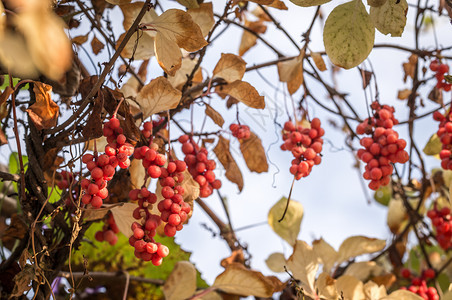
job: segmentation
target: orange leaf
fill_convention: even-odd
[[[56,125],[59,114],[59,107],[51,98],[52,86],[39,82],[34,82],[34,86],[33,90],[37,101],[26,110],[38,130],[48,129]]]
[[[250,171],[258,173],[267,172],[268,170],[268,165],[265,151],[262,145],[261,139],[252,132],[250,132],[250,137],[244,140],[240,138],[240,149],[242,153],[246,163]]]
[[[225,175],[231,182],[236,183],[240,191],[242,190],[244,185],[243,180],[242,174],[236,162],[232,156],[229,149],[229,140],[221,136],[220,135],[218,143],[214,149],[214,152],[225,169],[226,171]]]

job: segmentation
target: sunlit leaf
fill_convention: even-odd
[[[214,122],[216,124],[221,127],[223,126],[224,122],[224,120],[221,114],[211,107],[210,105],[206,104],[205,103],[206,108],[205,111],[206,115],[210,117]]]
[[[376,252],[381,250],[386,246],[386,241],[378,239],[361,236],[353,236],[346,239],[341,245],[338,251],[339,256],[338,261],[340,263],[345,261],[349,259],[363,254],[367,254]]]
[[[356,300],[360,300],[365,299],[364,291],[363,286],[363,282],[362,282],[354,277],[353,276],[343,275],[337,279],[336,284],[337,291],[343,295],[344,299]]]
[[[293,253],[288,260],[287,263],[289,270],[291,270],[294,278],[301,281],[301,287],[303,287],[305,291],[309,295],[314,295],[315,293],[314,284],[315,280],[315,276],[319,267],[318,256],[313,250],[306,242],[297,239],[294,249]]]
[[[343,68],[348,69],[355,67],[365,60],[373,48],[374,42],[375,29],[371,19],[366,10],[364,5],[361,0],[354,0],[343,4],[337,5],[329,15],[325,23],[323,37],[326,52],[331,61],[336,65]]]
[[[202,34],[204,37],[208,35],[209,32],[215,23],[212,2],[207,2],[209,3],[201,3],[198,8],[191,8],[187,11],[190,15],[195,23],[200,27]]]
[[[424,146],[423,151],[426,155],[435,156],[433,155],[438,155],[442,149],[442,144],[439,138],[436,133],[432,135],[426,145]]]
[[[268,164],[265,150],[263,146],[262,147],[262,142],[260,138],[252,132],[250,132],[250,137],[246,139],[240,139],[240,149],[247,165],[250,171],[258,173],[268,172]]]
[[[370,7],[370,16],[376,27],[381,33],[386,35],[390,33],[392,37],[398,37],[402,36],[407,20],[406,16],[408,8],[408,4],[406,0],[401,0],[397,1],[387,1],[382,5],[378,7]]]
[[[321,239],[313,241],[312,244],[313,249],[316,254],[317,254],[320,261],[323,265],[323,271],[329,273],[337,261],[338,257],[338,254],[336,250],[328,243],[322,238]]]
[[[300,229],[301,222],[303,218],[303,206],[298,202],[292,199],[290,200],[288,209],[284,218],[281,222],[279,222],[284,212],[285,208],[287,204],[287,198],[282,197],[279,201],[275,203],[269,211],[268,216],[268,222],[270,226],[277,234],[291,245],[294,245],[298,236]]]
[[[268,268],[274,272],[285,272],[284,267],[286,263],[286,258],[285,260],[284,254],[280,253],[272,253],[265,261],[266,264]]]
[[[240,191],[242,190],[244,185],[243,180],[242,174],[236,162],[232,156],[229,149],[229,140],[221,136],[220,136],[217,144],[215,148],[214,147],[214,152],[226,171],[225,175],[229,180],[237,185]]]
[[[26,111],[27,111],[31,119],[38,130],[47,129],[51,128],[57,124],[57,120],[59,115],[59,107],[51,98],[52,86],[39,82],[34,82],[33,90],[36,98],[36,102],[29,107]]]
[[[256,89],[252,85],[247,82],[239,80],[233,82],[221,87],[220,91],[233,97],[248,106],[252,108],[261,109],[265,108],[265,103],[264,96],[260,96]]]
[[[188,298],[194,294],[196,290],[196,269],[193,264],[187,261],[178,261],[173,270],[163,286],[163,292],[166,300],[175,300],[184,299]]]
[[[318,296],[322,298],[323,299],[339,299],[339,294],[336,287],[336,280],[331,277],[328,273],[324,272],[322,272],[318,277],[315,284],[316,284],[316,290],[318,290]]]
[[[233,82],[233,81],[242,79],[246,69],[246,62],[240,57],[233,54],[227,53],[222,53],[220,59],[216,65],[213,71],[214,77],[222,78],[229,83]]]

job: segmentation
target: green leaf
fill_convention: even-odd
[[[14,174],[20,174],[20,166],[19,157],[17,152],[14,152],[10,154],[9,161],[9,166],[8,164],[9,169],[9,173]],[[22,154],[22,159],[24,166],[24,172],[26,172],[28,165],[28,157],[23,155]],[[17,183],[13,183],[14,190],[17,192],[18,192],[18,185]]]
[[[282,216],[286,206],[287,198],[283,197],[270,209],[268,216],[268,222],[273,231],[286,241],[291,245],[295,244],[297,237],[300,231],[300,227],[303,216],[303,206],[298,202],[291,200],[286,214],[283,220],[280,223],[279,220]]]
[[[431,156],[438,155],[442,149],[442,144],[439,138],[436,133],[432,135],[427,143],[424,148],[423,151],[425,154]]]
[[[303,7],[308,7],[321,5],[327,3],[331,1],[332,0],[289,0],[296,5]]]
[[[354,0],[338,6],[333,9],[325,23],[323,37],[326,52],[331,61],[336,65],[343,68],[348,69],[352,68],[358,65],[367,58],[373,47],[374,43],[375,29],[371,19],[367,12],[363,3],[359,0]]]
[[[6,87],[9,86],[9,75],[5,75],[0,75],[1,76],[3,76],[4,80],[3,84],[0,86],[0,90],[2,91],[5,90]],[[22,79],[13,77],[13,82],[14,86]],[[28,82],[27,84],[23,85],[21,89],[22,90],[28,90],[29,86]]]
[[[392,195],[392,189],[389,185],[387,186],[381,186],[374,194],[374,199],[379,203],[385,206],[388,206],[390,199],[391,201]]]
[[[408,8],[408,4],[406,0],[387,0],[386,3],[379,7],[370,7],[370,16],[375,26],[381,33],[386,35],[390,33],[392,37],[400,37],[404,30],[407,20],[406,16]]]

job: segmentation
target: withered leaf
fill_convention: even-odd
[[[29,231],[29,227],[26,223],[24,217],[21,215],[15,214],[11,217],[11,221],[10,224],[6,230],[1,234],[1,238],[4,243],[6,243],[9,241],[16,239],[23,239],[28,231]]]
[[[161,76],[154,79],[148,84],[144,86],[138,94],[136,99],[142,110],[143,114],[143,118],[145,119],[152,115],[152,114],[176,108],[180,101],[182,95],[180,91],[174,88],[168,80],[165,77]]]
[[[327,69],[325,63],[321,54],[317,52],[311,52],[310,54],[316,66],[319,70],[320,71],[325,71]]]
[[[214,147],[214,152],[226,171],[225,175],[229,180],[237,185],[240,191],[242,191],[244,185],[243,180],[242,174],[229,149],[229,140],[221,136],[220,136],[217,144],[215,148]]]
[[[78,90],[81,94],[83,100],[84,99],[87,97],[91,90],[98,80],[98,76],[96,75],[92,75],[94,76],[87,77],[82,80],[79,85]]]
[[[51,99],[51,95],[52,87],[43,83],[35,81],[33,89],[36,98],[36,102],[27,109],[29,116],[38,130],[48,129],[56,125],[59,114],[59,106]]]
[[[248,28],[253,32],[256,33],[254,34],[246,30],[244,30],[242,36],[239,48],[239,55],[242,56],[251,48],[257,43],[257,37],[256,34],[260,34],[262,34],[266,32],[267,27],[264,22],[260,20],[258,21],[251,22],[247,20],[245,20],[245,22],[244,26]]]
[[[196,269],[193,264],[187,261],[178,261],[175,265],[169,276],[166,281],[162,289],[166,299],[171,300],[175,300],[184,299],[188,298],[194,294],[196,290]]]
[[[37,275],[36,277],[37,272],[35,267],[36,266],[27,264],[24,269],[15,275],[13,280],[15,283],[14,289],[13,290],[11,296],[16,297],[22,296],[23,294],[31,289],[31,283],[32,281],[37,279]]]
[[[274,0],[271,4],[267,5],[270,7],[282,10],[288,10],[288,8],[284,3],[283,1],[279,0]]]
[[[168,79],[172,86],[180,90],[181,90],[183,86],[186,82],[188,77],[191,73],[197,63],[197,59],[192,59],[188,57],[182,58],[182,64],[180,68],[176,72],[174,76],[168,76]],[[198,68],[193,77],[192,82],[195,85],[202,82],[203,78],[201,68]],[[194,95],[191,96],[195,97]]]
[[[98,97],[94,101],[94,105],[92,109],[91,113],[88,118],[85,127],[83,128],[82,135],[86,138],[100,138],[103,134],[102,130],[103,126],[101,115],[104,104],[104,97],[102,92],[98,92]]]
[[[213,71],[213,78],[217,77],[222,78],[229,83],[230,83],[236,80],[241,80],[246,70],[246,62],[240,57],[236,55],[228,53],[222,53],[220,59],[216,65]]]
[[[7,137],[6,136],[2,129],[0,127],[0,145],[4,145],[8,143]]]
[[[77,45],[81,45],[85,43],[88,39],[89,33],[85,34],[87,35],[83,35],[77,36],[71,39],[72,43],[76,44]]]
[[[4,104],[14,91],[14,89],[12,89],[8,84],[5,89],[0,96],[0,106]]]
[[[315,294],[314,284],[315,280],[315,276],[319,267],[317,254],[313,250],[305,241],[297,240],[294,248],[293,253],[287,261],[287,266],[293,273],[294,278],[301,281],[300,285],[304,288],[307,293],[311,295]]]
[[[292,59],[285,61],[279,62],[277,65],[278,70],[279,78],[281,82],[286,82],[287,84],[288,90],[291,95],[295,93],[299,88],[304,81],[303,76],[303,61],[305,53],[303,49],[298,56]]]
[[[233,97],[248,106],[252,108],[261,109],[265,108],[265,103],[264,96],[260,96],[256,89],[252,85],[247,82],[239,80],[233,82],[223,86],[219,86],[219,91],[223,93],[227,94]]]
[[[48,185],[51,186],[55,184],[54,176],[54,172],[64,160],[64,158],[60,156],[58,156],[58,153],[62,150],[59,148],[52,148],[45,153],[41,163],[42,163],[42,168],[44,171],[44,175]]]
[[[365,299],[363,282],[362,282],[354,277],[352,276],[344,275],[340,277],[339,277],[336,282],[336,287],[338,291],[340,291],[343,295],[345,300],[346,299]]]
[[[397,98],[400,100],[404,100],[408,98],[411,93],[411,89],[402,89],[404,90],[399,90],[398,93]]]
[[[352,236],[343,241],[343,242],[339,248],[338,253],[338,263],[344,262],[349,259],[363,254],[367,254],[376,252],[381,250],[386,246],[386,241],[378,239],[365,237],[366,236]]]
[[[403,62],[404,77],[404,81],[405,83],[408,77],[414,78],[414,74],[418,59],[418,56],[415,54],[413,54],[409,57],[408,62],[404,63]]]
[[[267,172],[268,170],[268,164],[264,147],[262,145],[261,139],[252,132],[250,132],[250,137],[247,139],[240,139],[240,149],[247,165],[250,171],[258,173]]]
[[[282,290],[285,285],[275,277],[271,276],[264,276],[262,273],[248,269],[241,264],[237,263],[233,263],[227,266],[224,272],[217,276],[213,285],[212,286],[218,289],[231,294],[247,296],[253,295],[259,297],[271,297],[274,293]]]
[[[154,45],[154,49],[156,58],[159,64],[164,71],[170,76],[174,76],[177,70],[181,69],[182,60],[180,48],[178,46],[175,42],[171,40],[166,38],[163,34],[157,34]]]
[[[358,69],[360,72],[362,81],[362,85],[363,89],[367,88],[367,87],[370,83],[371,77],[372,79],[373,72],[362,69],[358,67]]]
[[[206,108],[205,111],[206,115],[210,117],[218,126],[222,127],[224,123],[224,120],[220,113],[218,112],[209,105],[207,104],[205,104]]]
[[[442,90],[439,89],[435,86],[430,92],[428,96],[428,99],[436,103],[443,105],[443,95]]]
[[[133,233],[131,229],[131,227],[132,223],[136,221],[134,217],[133,216],[133,212],[138,206],[138,204],[132,203],[124,203],[124,205],[120,206],[116,206],[110,209],[111,212],[119,229],[126,237],[130,237]]]
[[[93,53],[96,55],[106,46],[95,36],[94,36],[91,42],[91,45]]]
[[[191,8],[187,11],[190,15],[195,23],[200,27],[202,34],[204,37],[208,35],[209,32],[215,23],[212,2],[207,2],[209,3],[201,3],[198,8]]]

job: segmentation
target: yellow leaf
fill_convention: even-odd
[[[267,277],[259,272],[247,269],[241,264],[237,263],[233,263],[227,266],[224,272],[217,276],[213,285],[211,286],[230,294],[261,297],[271,297],[274,293],[279,291],[283,288],[284,284],[279,281],[276,277]]]
[[[353,263],[347,267],[346,272],[345,270],[344,275],[347,275],[352,276],[364,282],[366,280],[371,277],[384,275],[385,274],[385,270],[380,266],[375,263],[377,262],[371,261],[361,261],[363,262],[359,262]]]
[[[51,79],[56,81],[60,80],[72,64],[72,57],[73,55],[71,43],[64,31],[65,23],[49,9],[51,8],[50,1],[37,1],[28,8],[24,8],[14,19],[18,30],[22,33],[25,38],[28,50],[33,62],[42,74]]]
[[[316,66],[319,70],[320,71],[325,71],[327,69],[324,61],[321,54],[317,52],[311,52],[311,57],[313,60]]]
[[[373,47],[374,41],[375,29],[371,19],[366,10],[361,0],[354,0],[335,7],[328,17],[325,23],[323,37],[326,52],[331,61],[336,65],[343,68],[348,69],[352,68],[358,65],[367,58]]]
[[[227,53],[222,53],[220,59],[216,65],[213,71],[213,78],[217,77],[222,78],[229,83],[230,83],[236,80],[241,80],[246,70],[246,62],[240,57],[233,54]]]
[[[277,63],[279,77],[281,82],[286,82],[287,84],[288,90],[291,95],[295,93],[299,88],[303,82],[303,61],[305,53],[303,49],[297,57],[290,60],[285,61]]]
[[[316,281],[316,290],[318,290],[318,296],[322,299],[340,299],[339,294],[336,287],[336,280],[329,276],[329,274],[325,272],[322,272],[318,277]]]
[[[155,55],[160,66],[163,70],[171,76],[174,76],[177,70],[180,69],[182,62],[182,58],[180,49],[177,44],[177,43],[172,40],[168,39],[163,35],[159,33],[157,33],[154,44],[154,49]]]
[[[141,108],[143,112],[143,118],[145,119],[152,115],[152,114],[157,113],[171,109],[176,108],[180,101],[181,97],[181,92],[173,87],[165,77],[161,76],[154,79],[148,84],[143,87],[138,94],[136,99]]]
[[[226,171],[225,175],[229,180],[237,185],[240,191],[242,191],[244,185],[243,180],[242,174],[236,162],[232,156],[229,149],[229,140],[221,136],[220,136],[217,144],[215,148],[214,147],[214,152]]]
[[[366,299],[371,300],[378,300],[382,298],[387,296],[387,294],[385,286],[383,285],[378,286],[377,284],[372,281],[368,281],[363,287],[365,296],[366,296]]]
[[[293,253],[287,262],[287,266],[292,272],[294,278],[301,281],[300,285],[304,288],[305,293],[311,296],[315,295],[314,283],[315,281],[315,276],[319,267],[317,254],[313,250],[306,242],[297,239],[294,249]]]
[[[275,203],[269,211],[268,216],[268,222],[273,231],[286,241],[291,245],[295,245],[297,237],[300,231],[300,227],[303,216],[303,206],[298,201],[290,200],[288,209],[284,218],[280,223],[279,221],[284,211],[287,204],[287,198],[282,197],[279,201]]]
[[[27,109],[28,114],[38,130],[48,129],[56,125],[59,114],[59,107],[51,98],[52,86],[39,82],[34,82],[33,90],[36,98],[36,102]]]
[[[319,259],[323,265],[323,271],[329,273],[337,261],[338,257],[338,253],[337,252],[331,245],[321,238],[321,239],[313,241],[312,245],[314,252],[318,254]]]
[[[349,300],[361,300],[365,299],[363,282],[351,276],[346,275],[342,275],[344,276],[339,277],[336,282],[336,287],[338,292],[343,294],[343,298]]]
[[[260,96],[256,89],[252,85],[247,82],[239,80],[220,87],[220,92],[227,94],[233,97],[248,106],[252,108],[261,109],[265,108],[265,103],[264,96]]]
[[[426,155],[435,156],[433,155],[438,155],[442,149],[442,144],[439,138],[436,133],[432,135],[426,145],[424,146],[423,151]]]
[[[200,27],[203,37],[207,36],[211,29],[215,23],[213,11],[213,7],[211,2],[207,2],[209,3],[201,3],[198,8],[191,8],[187,11],[190,15],[195,23]]]
[[[126,237],[130,237],[133,233],[131,227],[132,223],[136,221],[136,220],[133,216],[133,212],[138,206],[138,204],[132,203],[124,203],[124,205],[111,208],[110,210],[113,215],[115,222],[118,227],[119,231],[125,235]]]
[[[362,236],[353,236],[346,239],[341,245],[338,252],[339,257],[338,258],[338,263],[341,263],[349,259],[363,254],[367,254],[376,252],[381,250],[385,247],[386,243],[384,240],[374,239],[376,238],[370,238]]]
[[[402,200],[400,199],[394,198],[390,200],[388,207],[387,220],[387,224],[392,233],[396,234],[401,232],[404,228],[407,223],[409,218]]]
[[[258,173],[268,172],[268,164],[265,150],[262,145],[261,139],[252,132],[250,132],[250,137],[247,139],[240,139],[240,149],[247,165],[250,171]]]
[[[407,20],[406,16],[408,8],[408,4],[406,0],[402,0],[398,1],[387,1],[382,5],[378,7],[370,7],[370,16],[375,26],[381,33],[386,35],[390,33],[392,37],[398,37],[402,36]]]
[[[168,79],[172,85],[174,87],[180,90],[182,87],[186,82],[188,77],[192,72],[193,69],[197,63],[197,59],[193,59],[193,60],[188,57],[186,57],[182,59],[182,63],[180,68],[176,71],[174,76],[168,76]],[[201,68],[198,68],[198,69],[195,74],[192,81],[194,85],[201,83],[203,78]]]
[[[224,120],[220,113],[219,113],[210,106],[211,105],[205,104],[206,108],[205,111],[206,115],[210,117],[214,122],[216,124],[221,127],[223,126],[224,122]]]
[[[407,290],[397,290],[393,292],[390,295],[379,299],[380,300],[422,300],[423,298]]]
[[[148,34],[142,34],[138,36],[133,36],[127,43],[121,52],[121,56],[128,58],[132,58],[132,56],[137,60],[141,60],[148,59],[155,55],[154,48],[154,38]],[[124,32],[118,39],[116,43],[116,48],[118,48],[122,41],[125,36]]]
[[[370,6],[375,7],[379,7],[385,4],[387,0],[367,0],[367,4]]]
[[[289,0],[296,5],[303,7],[317,6],[320,5],[330,2],[332,0]]]
[[[265,261],[266,264],[269,269],[274,272],[281,273],[285,271],[284,269],[285,263],[286,265],[286,260],[283,253],[272,253]]]
[[[169,276],[166,280],[164,285],[162,288],[166,300],[177,300],[184,299],[188,298],[194,294],[196,290],[196,270],[194,266],[190,262],[186,261],[178,261],[175,265]]]

